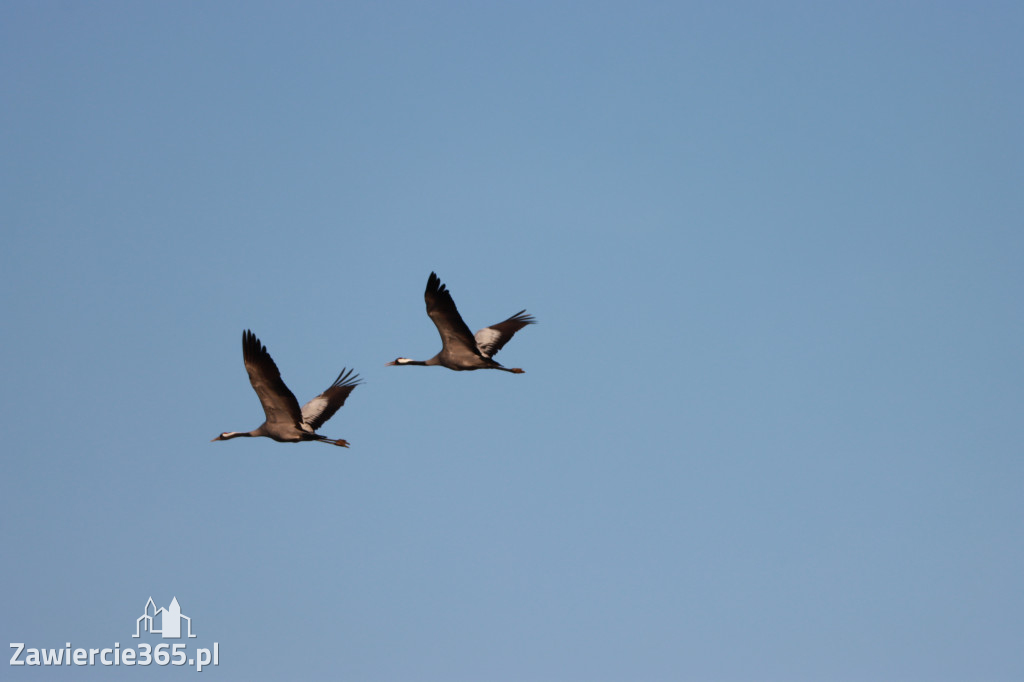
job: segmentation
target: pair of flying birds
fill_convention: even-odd
[[[360,381],[353,371],[344,369],[329,388],[300,408],[294,395],[283,382],[276,364],[255,334],[248,330],[243,333],[243,359],[251,383],[264,409],[266,420],[260,427],[248,432],[224,432],[213,440],[226,440],[237,437],[267,437],[280,442],[318,441],[348,448],[348,442],[342,439],[331,439],[315,432],[334,415]],[[518,374],[524,371],[519,368],[505,368],[492,358],[521,328],[536,321],[523,310],[502,322],[480,330],[473,335],[459,313],[449,291],[433,271],[429,277],[424,295],[427,312],[437,328],[442,340],[442,350],[430,360],[418,361],[400,357],[386,366],[422,365],[427,366],[440,365],[456,371],[483,369],[497,369]]]

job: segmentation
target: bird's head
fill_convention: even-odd
[[[395,360],[386,364],[385,366],[390,366],[405,365],[413,363],[414,361],[408,358],[400,357]]]
[[[221,433],[220,435],[210,441],[212,442],[224,440],[231,438],[231,436],[230,432],[224,432],[226,433]]]

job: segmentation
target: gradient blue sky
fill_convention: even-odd
[[[27,2],[0,2],[0,284],[3,473],[0,500],[0,640],[40,647],[126,647],[147,597],[164,606],[176,596],[200,636],[191,647],[220,643],[221,664],[202,673],[217,680],[1004,681],[1024,679],[1024,125],[1024,6],[1014,2],[536,3]],[[344,365],[366,379],[322,432],[351,441],[351,450],[257,440],[209,443],[220,431],[254,429],[263,417],[242,365],[240,335],[249,327],[266,343],[300,402],[322,390]],[[497,358],[527,374],[383,367],[398,355],[427,359],[441,346],[422,304],[429,271],[438,271],[474,331],[524,308],[537,317]],[[167,668],[28,669],[5,666],[4,679],[125,679],[195,674]]]

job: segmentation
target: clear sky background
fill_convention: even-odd
[[[2,469],[0,504],[0,640],[38,647],[127,647],[147,597],[164,607],[176,596],[198,635],[189,648],[220,643],[220,665],[201,674],[219,680],[1004,681],[1024,679],[1024,7],[1019,2],[643,2],[7,2],[0,3],[0,346]],[[366,380],[322,432],[351,441],[351,449],[254,439],[208,442],[221,431],[254,429],[264,418],[242,365],[241,331],[261,337],[301,403],[323,390],[345,365]],[[421,297],[430,271],[437,270],[473,331],[525,308],[536,317],[497,357],[526,374],[384,367],[398,355],[426,360],[441,348]],[[174,668],[23,669],[3,664],[3,679],[130,679],[194,675]]]

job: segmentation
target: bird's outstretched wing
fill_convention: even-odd
[[[511,339],[514,334],[528,324],[535,324],[535,319],[523,310],[504,321],[478,331],[475,336],[476,343],[484,357],[492,357]]]
[[[480,355],[474,337],[459,313],[449,291],[434,272],[431,272],[424,294],[427,312],[437,328],[442,340],[442,344],[447,351],[466,350],[476,355]]]
[[[302,421],[314,431],[318,430],[321,426],[329,420],[345,402],[348,396],[356,386],[360,383],[358,375],[354,375],[352,370],[343,369],[331,386],[322,393],[303,406],[301,411]]]
[[[282,380],[278,368],[269,354],[258,338],[251,331],[247,330],[243,334],[243,359],[251,383],[258,396],[264,410],[267,424],[287,424],[298,426],[302,418],[297,400]]]

